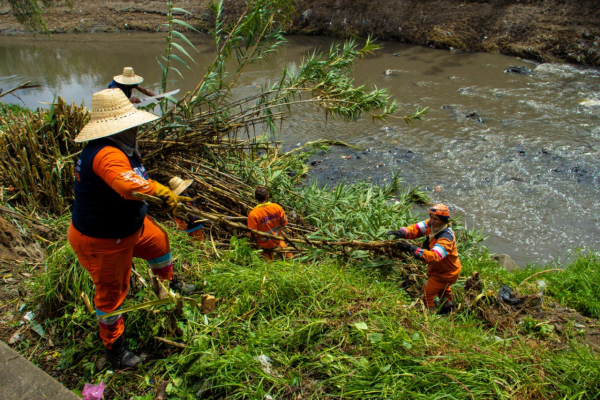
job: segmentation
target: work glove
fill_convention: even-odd
[[[181,196],[177,196],[171,189],[157,182],[156,181],[156,186],[154,196],[158,197],[163,200],[163,204],[160,210],[166,213],[174,211],[176,209],[179,202],[187,201],[191,201],[192,199],[188,197]]]
[[[402,240],[395,244],[396,249],[397,249],[403,252],[409,252],[413,254],[414,254],[417,249],[417,246],[409,243],[405,241]]]
[[[402,230],[398,230],[400,231],[390,231],[385,234],[386,235],[394,235],[396,239],[402,239],[406,237],[406,232]]]

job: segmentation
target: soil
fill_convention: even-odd
[[[523,294],[516,290],[509,296],[512,301],[503,301],[499,299],[495,292],[481,293],[484,285],[477,272],[465,281],[465,297],[463,306],[480,317],[490,327],[499,332],[513,333],[518,332],[536,335],[542,338],[548,337],[557,349],[568,347],[568,342],[573,339],[579,339],[591,345],[596,353],[600,351],[600,321],[585,316],[573,309],[568,308],[548,300],[537,294]]]
[[[296,5],[297,12],[287,31],[293,34],[314,34],[341,37],[366,37],[370,35],[383,40],[391,40],[459,51],[499,52],[544,62],[561,60],[579,64],[600,65],[600,3],[596,0],[569,1],[561,0],[400,0],[326,0],[297,0]],[[139,0],[108,0],[101,2],[83,1],[57,2],[54,7],[45,9],[45,22],[52,33],[137,30],[142,31],[162,31],[166,18],[166,5],[163,1]],[[174,4],[187,10],[193,15],[180,13],[177,17],[203,30],[211,25],[211,13],[207,0]],[[0,33],[11,34],[23,32],[22,27],[14,19],[6,2],[0,8]],[[225,2],[225,14],[232,20],[241,10],[244,2],[239,0]]]
[[[51,231],[46,231],[46,228],[35,225],[34,229],[31,224],[26,228],[20,229],[12,223],[0,217],[0,340],[8,342],[14,333],[18,330],[23,336],[36,334],[24,330],[20,324],[22,316],[18,311],[26,301],[33,301],[30,295],[30,288],[38,269],[43,268],[44,252],[35,236],[44,240],[51,238]],[[28,232],[23,236],[22,231]],[[45,232],[44,237],[39,236]]]

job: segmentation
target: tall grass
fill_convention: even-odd
[[[155,385],[162,380],[169,380],[168,392],[172,398],[263,398],[267,394],[275,398],[500,398],[594,398],[599,393],[600,365],[594,352],[574,339],[565,350],[556,350],[551,341],[500,333],[488,328],[471,313],[457,313],[451,319],[426,315],[397,283],[398,278],[388,270],[363,267],[354,260],[325,254],[284,262],[265,263],[259,251],[248,246],[247,238],[232,239],[229,249],[219,251],[220,258],[212,258],[212,244],[195,242],[180,232],[169,229],[176,273],[200,287],[194,298],[209,292],[218,298],[216,313],[205,316],[186,306],[180,316],[168,307],[155,310],[139,310],[125,315],[126,335],[134,351],[151,355],[144,368],[135,374],[110,375],[109,395],[118,397],[152,398]],[[109,376],[96,369],[95,362],[101,355],[101,346],[96,335],[94,317],[86,312],[78,291],[90,292],[90,282],[67,246],[59,246],[49,259],[44,301],[60,305],[64,313],[48,323],[47,331],[58,325],[57,341],[65,345],[59,367],[83,372],[93,383]],[[419,220],[408,212],[410,196],[395,196],[399,204],[390,201],[390,191],[358,183],[329,190],[311,185],[301,191],[294,187],[297,209],[314,213],[311,217],[321,221],[320,230],[332,229],[326,218],[337,203],[350,221],[336,221],[348,233],[374,225],[374,232]],[[490,273],[491,279],[519,282],[525,278],[526,272],[514,274],[493,270],[486,251],[471,250],[461,257],[467,268]],[[151,299],[149,290],[136,286],[125,302],[129,304]],[[156,335],[187,345],[185,349],[177,351],[153,340]],[[145,277],[146,265],[138,262],[134,268]],[[571,266],[594,265],[584,257]],[[271,367],[262,365],[259,356],[269,356]],[[357,205],[344,203],[344,194],[356,200]],[[322,203],[315,205],[307,200],[316,195]],[[282,185],[277,195],[290,194]],[[378,221],[372,216],[378,213],[383,216]],[[573,286],[573,294],[581,289]]]

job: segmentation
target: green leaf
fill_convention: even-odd
[[[180,63],[189,69],[191,69],[180,57],[174,54],[170,54],[169,57]]]
[[[371,333],[366,337],[374,344],[379,342],[383,339],[383,335],[379,333]]]
[[[176,31],[172,31],[172,34],[176,36],[181,39],[191,47],[198,52],[200,51],[192,44],[192,43],[187,37],[180,32]]]
[[[176,387],[180,387],[182,385],[183,381],[183,379],[181,378],[174,378],[173,381],[174,386]]]
[[[178,12],[185,13],[191,15],[192,15],[192,13],[188,11],[181,8],[175,7],[170,10],[173,12]]]
[[[178,69],[174,67],[170,67],[170,70],[172,70],[176,72],[182,79],[184,79],[183,75],[181,73]]]
[[[196,29],[194,28],[189,24],[181,20],[177,19],[173,19],[173,23],[175,23],[185,27],[189,29],[198,33],[201,33]]]
[[[368,327],[366,323],[364,322],[358,322],[352,325],[358,329],[359,330],[368,330]]]
[[[382,367],[380,367],[380,371],[383,373],[384,373],[388,372],[391,368],[391,364],[388,364]]]
[[[195,63],[195,61],[182,46],[174,42],[171,43],[171,44],[180,51],[188,57],[191,61]]]
[[[412,343],[405,341],[404,340],[402,344],[406,349],[410,350],[413,346]]]

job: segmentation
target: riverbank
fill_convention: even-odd
[[[533,1],[446,1],[436,0],[418,1],[414,0],[394,1],[327,1],[301,0],[296,3],[296,14],[286,31],[293,34],[312,34],[342,37],[364,37],[371,35],[382,40],[390,40],[458,51],[472,51],[495,52],[518,56],[543,62],[562,61],[587,65],[600,65],[600,5],[597,1],[565,2],[557,0]],[[58,2],[54,7],[45,9],[44,18],[51,33],[81,32],[160,31],[165,21],[166,7],[165,2],[136,0],[132,1],[108,0],[104,2],[81,1],[72,3]],[[208,1],[203,0],[192,3],[175,3],[176,7],[184,8],[193,14],[179,13],[178,17],[201,30],[210,29],[212,19]],[[0,34],[16,34],[24,32],[12,16],[7,4],[0,7]],[[232,1],[225,4],[225,13],[232,19],[240,12],[242,1]]]
[[[423,267],[397,259],[348,258],[315,250],[289,261],[266,264],[262,256],[243,239],[232,238],[226,248],[218,241],[193,242],[170,222],[162,220],[170,238],[176,274],[197,288],[190,296],[199,302],[203,293],[217,296],[216,312],[204,315],[188,302],[180,312],[173,304],[124,313],[130,347],[146,361],[137,371],[115,371],[105,362],[95,316],[89,312],[83,297],[93,298],[93,285],[64,238],[69,217],[36,222],[52,227],[59,235],[46,239],[46,258],[27,257],[20,262],[2,260],[3,280],[0,284],[0,338],[74,392],[80,393],[85,383],[106,384],[105,399],[208,398],[277,398],[281,399],[354,398],[381,398],[387,396],[520,399],[564,397],[592,398],[598,394],[600,335],[597,299],[600,265],[598,256],[581,254],[561,272],[529,269],[509,273],[495,266],[489,254],[462,230],[458,232],[463,271],[453,290],[459,309],[449,316],[430,315],[418,301],[424,278]],[[124,307],[155,299],[147,285],[148,269],[142,261],[134,263],[136,272]],[[368,193],[368,185],[351,189],[364,196],[367,205],[358,217],[374,220],[373,208],[382,198]],[[502,283],[508,285],[522,304],[512,305],[496,298]],[[326,207],[349,195],[347,190],[319,191]],[[402,198],[398,209],[391,207],[378,213],[386,219],[409,206],[410,198]],[[34,229],[23,227],[23,241],[34,241]],[[547,282],[540,298],[540,281]],[[470,278],[478,270],[479,279]]]
[[[70,217],[68,209],[44,193],[68,193],[68,178],[46,180],[43,165],[60,163],[44,161],[44,151],[38,151],[39,161],[37,165],[18,164],[39,177],[40,190],[15,201],[27,189],[8,187],[0,213],[0,266],[0,338],[74,392],[80,393],[85,383],[106,384],[105,398],[266,398],[305,399],[331,397],[342,398],[425,397],[533,399],[557,396],[591,398],[599,392],[600,306],[596,298],[600,287],[600,260],[597,255],[581,253],[564,263],[509,272],[497,266],[490,253],[479,245],[482,238],[478,232],[454,225],[462,267],[460,279],[452,288],[458,308],[449,317],[430,314],[421,303],[421,289],[426,278],[422,264],[388,249],[362,250],[321,246],[299,246],[293,260],[269,263],[248,243],[245,233],[211,221],[205,225],[206,241],[196,242],[177,229],[174,222],[151,206],[149,214],[160,219],[169,236],[176,275],[197,287],[188,297],[199,303],[206,293],[217,297],[216,311],[205,315],[189,300],[182,308],[172,304],[136,310],[125,314],[126,336],[132,350],[144,357],[145,364],[137,371],[115,371],[105,362],[95,315],[85,300],[94,298],[93,284],[65,239]],[[265,175],[275,200],[286,208],[292,237],[310,236],[313,242],[335,238],[380,241],[386,231],[419,221],[412,207],[427,199],[423,192],[402,190],[396,181],[384,188],[367,183],[339,184],[331,188],[296,183],[307,171],[307,155],[297,151],[286,156],[274,153],[234,162],[236,167],[206,162],[218,175],[196,172],[203,197],[219,196],[204,207],[245,212],[255,204],[247,193]],[[62,126],[66,135],[79,130],[84,121],[81,110],[57,106],[50,118],[40,118],[44,127],[31,126],[39,141],[47,137],[45,129]],[[148,285],[149,271],[144,261],[135,261],[133,278],[124,308],[156,299]],[[503,301],[498,294],[504,283],[513,290],[513,295]],[[12,204],[28,207],[33,211],[21,214]],[[78,149],[65,149],[69,161]],[[52,206],[54,215],[41,213]],[[59,172],[73,176],[67,167]]]

